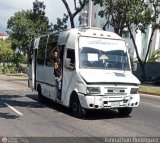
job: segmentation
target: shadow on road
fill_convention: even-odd
[[[122,118],[128,118],[132,116],[130,116],[124,117],[119,115],[118,111],[117,110],[113,110],[108,109],[104,110],[97,110],[87,111],[87,116],[82,120],[94,120],[107,119]],[[66,107],[55,102],[48,99],[46,99],[42,104],[49,108],[53,109],[58,112],[61,112],[67,115],[72,116],[71,113],[70,109]],[[38,96],[36,95],[26,95],[26,97],[30,98],[38,102],[39,102]]]
[[[14,107],[20,107],[35,108],[43,108],[46,106],[44,106],[38,102],[32,101],[24,101],[20,98],[23,98],[23,96],[17,95],[0,95],[0,108],[3,108],[8,107],[4,104],[6,103]]]
[[[0,113],[0,118],[9,119],[16,119],[20,117],[18,116],[7,113]]]
[[[33,100],[31,101],[24,101],[24,99],[20,99],[25,97],[18,95],[0,95],[0,108],[5,108],[8,107],[4,104],[6,103],[14,107],[18,107],[35,108],[49,108],[53,109],[58,112],[61,112],[67,115],[72,116],[71,113],[70,109],[59,104],[48,99],[46,99],[44,103],[40,103],[36,94],[31,94],[27,95],[24,95],[27,97]],[[97,110],[87,111],[87,116],[83,119],[86,120],[91,120],[108,119],[121,118],[123,117],[118,114],[118,111],[106,109],[107,110]],[[13,119],[15,119],[19,117],[17,116],[11,115],[8,113],[0,113],[0,118]]]
[[[46,106],[45,107],[53,109],[58,112],[62,112],[62,113],[70,115],[70,111],[69,108],[68,108],[57,103],[51,100],[47,99],[42,103],[41,104],[38,98],[38,95],[26,95],[26,97],[30,98],[36,101],[42,105]]]
[[[123,117],[125,116],[120,116],[117,110],[110,109],[106,109],[104,110],[96,110],[88,112],[87,118],[84,119],[87,120],[96,120],[105,119],[109,119],[124,118],[128,118],[132,116],[127,116]]]

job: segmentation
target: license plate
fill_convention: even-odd
[[[118,102],[111,102],[111,107],[119,107],[120,103]]]

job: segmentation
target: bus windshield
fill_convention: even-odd
[[[79,42],[79,58],[80,68],[100,69],[115,70],[130,70],[130,68],[127,53],[125,45],[125,42],[121,40],[102,39],[98,38],[80,37]]]

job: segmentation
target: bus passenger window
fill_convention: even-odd
[[[71,66],[75,66],[75,50],[71,49],[68,49],[67,52],[67,57],[65,57],[71,59]]]
[[[46,60],[45,65],[48,66],[53,66],[54,61],[53,60],[53,53],[56,49],[56,47],[57,43],[49,43],[47,47],[46,54]]]
[[[46,48],[45,44],[41,45],[40,44],[38,51],[37,59],[37,63],[40,65],[44,65],[45,55],[45,48]]]

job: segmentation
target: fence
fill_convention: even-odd
[[[146,75],[146,77],[147,81],[151,81],[152,77],[157,75],[160,74],[160,62],[148,62],[145,67]],[[133,73],[141,82],[141,71],[139,63],[137,66],[137,70],[134,72]]]

